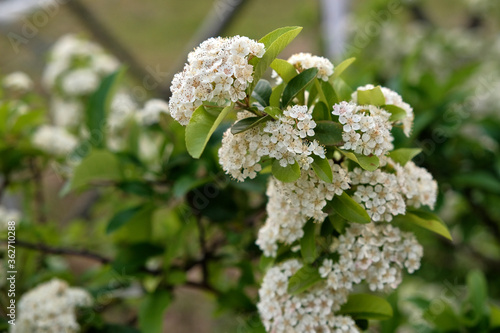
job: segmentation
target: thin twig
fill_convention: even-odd
[[[15,243],[17,246],[38,251],[45,253],[63,255],[70,255],[79,256],[94,260],[99,262],[103,264],[107,264],[111,262],[111,259],[99,254],[89,251],[85,249],[79,250],[67,248],[58,248],[50,246],[40,243],[32,243],[17,239]]]
[[[41,223],[46,223],[47,219],[45,212],[45,200],[43,192],[43,184],[42,173],[40,169],[36,163],[36,159],[30,159],[29,163],[31,172],[33,177],[34,185],[34,210],[37,221]]]

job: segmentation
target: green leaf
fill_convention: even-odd
[[[108,151],[93,149],[80,163],[75,169],[71,183],[71,189],[73,190],[89,184],[94,181],[96,182],[101,181],[117,181],[121,179],[121,169],[117,157],[112,153]]]
[[[332,74],[332,79],[338,78],[356,59],[357,58],[351,57],[353,58],[349,58],[340,63],[339,65],[335,66],[333,76]]]
[[[269,105],[269,100],[272,93],[272,88],[270,84],[267,80],[261,79],[257,84],[254,89],[251,96],[262,106],[265,107]]]
[[[471,304],[472,310],[471,316],[467,316],[467,318],[470,318],[472,325],[476,325],[483,317],[487,315],[487,304],[488,296],[487,283],[485,278],[482,272],[478,270],[474,270],[469,272],[467,276],[468,298],[468,302]]]
[[[328,219],[333,227],[339,234],[343,234],[348,223],[348,221],[339,215],[335,213],[333,213],[328,216]]]
[[[388,112],[392,114],[391,115],[389,119],[392,122],[394,122],[402,120],[406,118],[407,114],[405,110],[397,106],[389,104],[385,104],[387,105],[382,105],[381,107]]]
[[[337,77],[333,80],[329,80],[332,85],[339,100],[340,101],[347,101],[351,100],[351,95],[353,91],[353,89],[342,79]]]
[[[278,160],[274,160],[272,166],[272,174],[279,180],[283,182],[292,182],[300,178],[301,173],[300,168],[297,162],[293,164],[289,164],[285,167],[281,166]]]
[[[231,133],[234,134],[238,134],[246,131],[263,123],[274,118],[268,115],[265,116],[261,117],[251,117],[242,119],[236,122],[231,128]]]
[[[122,68],[102,79],[100,85],[97,90],[90,96],[85,113],[86,115],[86,123],[89,132],[94,139],[89,142],[94,146],[100,148],[104,148],[106,143],[105,136],[105,129],[108,110],[115,90],[117,85],[126,70]]]
[[[140,211],[145,207],[141,204],[142,205],[135,206],[121,211],[115,214],[111,220],[109,222],[106,229],[106,234],[109,234],[120,228],[128,222]]]
[[[486,191],[493,193],[500,194],[500,181],[493,175],[487,172],[483,171],[474,171],[469,173],[461,174],[452,178],[452,183],[461,188],[470,187]]]
[[[312,263],[317,257],[316,244],[315,235],[316,225],[313,219],[310,219],[305,225],[303,229],[304,231],[304,236],[300,240],[300,248],[302,257],[305,263]]]
[[[313,156],[314,160],[312,164],[313,169],[320,179],[327,183],[332,183],[333,181],[333,173],[330,165],[327,159],[323,159],[320,157],[315,155]]]
[[[367,156],[360,154],[349,152],[342,150],[338,149],[344,156],[353,161],[359,164],[363,169],[368,171],[372,171],[376,170],[379,166],[379,159],[378,157],[374,155],[370,156]]]
[[[306,70],[296,76],[288,82],[283,92],[282,101],[282,106],[285,107],[292,101],[295,96],[309,85],[313,81],[316,76],[318,69],[313,67]]]
[[[283,49],[299,34],[303,27],[291,26],[293,27],[285,27],[277,29],[258,40],[265,45],[266,51],[262,58],[252,58],[249,63],[254,66],[254,70],[253,81],[248,90],[251,93],[259,80],[267,69]]]
[[[151,294],[148,294],[142,302],[139,309],[139,325],[141,332],[146,333],[160,333],[163,331],[164,313],[167,308],[172,300],[170,293],[164,290],[158,290]]]
[[[436,215],[432,213],[418,210],[413,210],[407,209],[407,213],[404,215],[398,215],[394,217],[394,223],[412,223],[426,229],[438,234],[452,241],[451,235],[447,227],[443,221]]]
[[[343,132],[343,126],[339,123],[331,121],[325,120],[320,120],[322,121],[317,121],[316,126],[314,129],[315,134],[313,138],[318,141],[321,145],[330,146],[340,146],[343,142],[342,134]]]
[[[261,255],[259,263],[259,267],[261,270],[262,271],[267,271],[273,264],[275,260],[275,258],[271,257],[267,257],[263,255]]]
[[[38,125],[42,123],[44,120],[43,116],[44,112],[39,110],[34,110],[36,111],[30,111],[24,114],[19,115],[19,116],[12,127],[12,132],[15,133],[19,133],[27,128],[33,127]]]
[[[339,197],[338,195],[334,196],[330,203],[330,205],[336,213],[345,219],[352,222],[364,224],[371,222],[371,219],[365,209],[347,194],[344,192]]]
[[[357,90],[357,103],[360,105],[369,105],[382,106],[386,104],[385,98],[380,87],[380,86],[375,87],[375,88],[367,90]]]
[[[369,294],[350,294],[347,303],[343,304],[338,314],[347,315],[351,316],[354,320],[361,319],[366,319],[383,320],[391,318],[393,315],[393,311],[391,306],[384,298]]]
[[[292,295],[296,295],[301,293],[320,281],[323,281],[318,271],[315,267],[309,265],[305,265],[294,274],[290,277],[288,285],[288,293]]]
[[[296,76],[298,75],[297,70],[293,65],[286,61],[282,59],[275,59],[270,65],[273,70],[275,70],[285,83],[287,83]]]
[[[131,275],[137,273],[141,273],[141,269],[145,267],[147,260],[152,257],[161,255],[164,251],[164,248],[147,242],[131,243],[125,243],[119,247],[117,256],[112,263],[112,268],[120,274],[127,275]]]
[[[276,119],[283,114],[283,112],[279,107],[271,106],[267,106],[263,111],[274,119]]]
[[[121,190],[127,193],[130,193],[139,196],[145,197],[149,197],[153,195],[154,193],[153,189],[151,187],[147,182],[135,180],[131,180],[133,181],[129,181],[121,182],[118,186]]]
[[[491,328],[495,328],[500,327],[500,307],[492,304],[490,306],[490,326]]]
[[[441,303],[439,307],[439,312],[432,310],[434,309],[428,308],[423,314],[423,318],[430,322],[434,324],[437,329],[441,332],[445,332],[454,331],[456,332],[460,330],[461,323],[460,319],[455,312],[448,302],[441,300]]]
[[[423,150],[419,148],[401,148],[391,151],[388,155],[393,161],[401,165],[401,166],[405,166],[407,162],[411,160]]]
[[[330,112],[328,108],[324,102],[318,101],[314,106],[312,114],[313,118],[314,120],[315,118],[317,125],[319,121],[326,121],[330,120]],[[315,128],[315,133],[317,129],[318,128]],[[342,126],[340,126],[340,129],[342,129]]]
[[[281,83],[281,84],[273,88],[273,91],[270,98],[270,106],[277,107],[279,108],[280,106],[280,102],[282,93],[285,87],[285,83]]]
[[[216,129],[227,115],[233,108],[234,104],[232,103],[223,109],[217,116],[213,115],[207,111],[204,105],[199,106],[194,112],[186,128],[185,135],[186,146],[189,153],[193,158],[199,158],[203,152],[211,136]]]
[[[317,85],[319,85],[320,86],[319,93],[321,97],[323,102],[327,105],[328,109],[328,110],[332,110],[335,103],[339,102],[339,99],[332,85],[328,82],[316,79]]]

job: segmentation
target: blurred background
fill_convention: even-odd
[[[474,270],[481,271],[487,284],[486,311],[500,312],[500,74],[500,2],[492,0],[366,0],[362,1],[328,0],[319,1],[307,0],[270,1],[262,0],[177,1],[169,0],[77,0],[42,1],[0,0],[0,75],[22,70],[32,77],[39,93],[45,93],[39,84],[47,58],[47,52],[62,34],[77,33],[97,43],[129,67],[127,80],[132,85],[145,87],[138,98],[156,97],[168,100],[171,76],[181,69],[189,51],[213,33],[224,36],[241,35],[256,39],[279,27],[293,25],[304,26],[303,31],[283,53],[282,58],[298,52],[308,52],[330,58],[335,65],[349,57],[358,58],[343,77],[353,87],[371,82],[394,89],[414,108],[416,122],[411,138],[396,136],[395,147],[411,144],[424,150],[415,158],[416,163],[428,169],[438,181],[440,192],[436,211],[450,228],[454,241],[450,242],[423,231],[417,235],[425,250],[421,269],[405,279],[399,290],[389,297],[396,310],[394,319],[382,323],[374,331],[389,332],[468,332],[465,326],[456,327],[456,323],[470,321],[474,307],[468,302],[477,287],[467,275]],[[217,297],[190,288],[179,288],[165,318],[165,332],[245,332],[237,314],[219,310]],[[89,214],[87,204],[95,194],[89,193],[69,196],[62,207],[55,195],[64,183],[49,170],[43,175],[48,202],[51,219],[63,225]],[[74,259],[67,269],[73,272],[85,271],[91,263]],[[106,315],[119,323],[126,314],[119,308]],[[156,83],[149,88],[143,79],[151,75]]]

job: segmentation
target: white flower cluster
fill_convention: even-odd
[[[188,56],[188,62],[185,66],[183,71],[175,75],[172,81],[171,88],[172,96],[169,102],[170,112],[173,118],[183,125],[187,125],[195,109],[205,101],[223,105],[229,100],[235,102],[246,97],[245,90],[249,83],[253,81],[253,66],[248,63],[250,57],[262,57],[265,52],[264,45],[246,37],[235,36],[230,38],[211,38],[203,42],[193,51]]]
[[[414,118],[413,108],[407,103],[403,101],[402,97],[396,92],[392,90],[385,87],[380,87],[383,94],[385,98],[385,105],[393,105],[398,107],[402,109],[406,112],[406,117],[400,121],[403,126],[403,130],[406,136],[410,135],[412,129]],[[373,84],[369,84],[361,87],[358,87],[356,91],[352,93],[352,101],[357,104],[357,91],[362,90],[360,91],[370,90],[375,88]]]
[[[327,58],[322,57],[313,55],[309,53],[299,53],[291,56],[287,61],[291,64],[298,68],[299,70],[303,70],[311,68],[317,68],[318,70],[317,77],[324,81],[328,81],[329,77],[333,74],[334,66]]]
[[[98,86],[102,78],[114,71],[118,68],[119,62],[114,58],[109,55],[98,45],[73,35],[69,34],[60,38],[53,47],[50,53],[49,63],[45,69],[43,76],[43,83],[47,89],[55,91],[65,97],[70,98],[86,95],[93,92]]]
[[[48,125],[43,125],[38,127],[36,131],[33,135],[31,139],[34,146],[43,151],[47,153],[55,155],[60,156],[68,154],[74,150],[78,144],[78,140],[71,134],[65,129],[60,127]]]
[[[342,136],[345,143],[343,149],[352,150],[359,154],[368,156],[373,155],[380,156],[385,155],[388,151],[393,149],[391,132],[392,126],[389,120],[390,114],[382,109],[371,105],[365,106],[360,106],[351,102],[341,102],[333,106],[332,114],[340,117],[339,121],[343,126],[343,132]]]
[[[264,225],[259,231],[256,243],[261,249],[265,255],[271,257],[276,256],[276,252],[278,247],[278,242],[287,244],[291,244],[303,236],[303,228],[307,221],[311,218],[321,223],[327,215],[323,210],[328,201],[332,199],[334,195],[341,195],[343,191],[349,188],[349,178],[346,170],[330,161],[333,172],[333,183],[326,183],[319,179],[313,170],[303,170],[301,176],[297,181],[289,183],[284,183],[275,179],[271,179],[266,193],[269,199],[266,209],[268,214],[267,220]]]
[[[4,88],[16,91],[23,92],[27,92],[33,89],[33,82],[29,76],[25,73],[20,71],[11,73],[3,78],[2,83]]]
[[[305,106],[296,105],[288,108],[276,121],[268,121],[263,128],[255,127],[242,133],[233,135],[230,128],[224,134],[221,147],[218,152],[220,164],[226,172],[239,181],[243,181],[247,177],[254,178],[257,172],[261,170],[260,160],[264,157],[270,157],[279,161],[280,165],[284,167],[290,164],[298,163],[301,169],[308,170],[313,160],[312,154],[325,159],[325,150],[317,141],[308,139],[315,134],[314,130],[316,124],[312,117],[311,111]],[[241,112],[237,115],[239,120],[252,116],[251,112]]]
[[[5,206],[1,205],[0,206],[0,232],[3,231],[7,230],[9,220],[10,221],[15,221],[16,223],[20,223],[21,214],[18,210],[14,209],[6,208]]]
[[[145,103],[144,107],[135,115],[139,123],[145,126],[152,125],[160,121],[160,114],[163,113],[168,114],[169,109],[168,105],[165,101],[158,99],[151,99]]]
[[[406,205],[418,208],[425,205],[433,209],[436,201],[438,188],[437,183],[426,169],[416,166],[414,162],[410,161],[403,167],[398,164],[395,164],[396,174],[400,188],[406,199]]]
[[[70,288],[66,282],[58,279],[54,279],[50,281],[40,285],[23,295],[18,304],[18,317],[15,325],[10,326],[10,333],[35,333],[56,332],[75,333],[80,331],[75,312],[77,307],[87,307],[91,306],[93,302],[92,298],[85,290],[78,288]]]
[[[371,291],[396,289],[402,280],[402,270],[404,266],[410,274],[420,267],[420,261],[423,255],[423,248],[417,241],[414,235],[409,232],[403,232],[389,224],[375,224],[361,225],[353,223],[339,239],[339,244],[337,250],[339,257],[338,261],[334,263],[332,259],[325,259],[319,270],[321,276],[326,279],[327,285],[334,290],[351,291],[354,285],[366,281]]]
[[[426,169],[416,166],[414,162],[409,161],[404,167],[388,159],[389,164],[396,170],[395,174],[382,171],[379,169],[372,172],[357,167],[348,173],[352,182],[351,184],[355,190],[353,198],[365,208],[373,221],[385,221],[390,222],[395,215],[405,214],[407,205],[417,208],[426,205],[433,209],[437,196],[437,183]]]
[[[347,316],[334,315],[334,312],[339,310],[341,305],[347,301],[347,293],[342,290],[334,290],[330,288],[322,281],[311,289],[298,295],[290,295],[287,291],[289,278],[299,270],[303,265],[294,259],[282,263],[269,269],[264,277],[262,285],[259,291],[260,300],[257,306],[266,331],[276,333],[303,332],[316,332],[355,333],[360,332],[353,319]]]
[[[356,189],[352,198],[364,207],[373,221],[391,221],[394,216],[406,213],[406,207],[401,186],[396,175],[384,172],[379,169],[372,172],[356,167],[349,175],[352,181],[352,185]]]

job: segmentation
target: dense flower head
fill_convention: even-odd
[[[301,53],[303,52],[292,55],[287,61],[296,67],[300,70],[303,70],[311,68],[317,68],[318,72],[317,77],[324,81],[328,81],[328,79],[333,73],[334,65],[326,58],[322,57],[313,55],[309,53]]]
[[[276,251],[278,247],[278,242],[286,244],[291,244],[303,236],[303,228],[307,221],[311,218],[321,223],[327,215],[323,210],[328,201],[332,199],[334,195],[341,195],[343,191],[349,188],[349,178],[345,169],[338,165],[330,162],[333,172],[333,183],[327,183],[319,179],[314,170],[303,170],[301,176],[296,182],[284,183],[275,179],[271,179],[266,193],[269,199],[266,209],[268,214],[265,224],[259,231],[257,243],[266,256],[272,257],[276,255]]]
[[[262,57],[265,51],[264,45],[246,37],[235,36],[230,38],[211,38],[203,42],[193,51],[188,56],[188,62],[185,66],[183,71],[175,75],[172,81],[171,88],[172,96],[169,102],[170,112],[173,118],[183,125],[187,125],[194,110],[204,102],[211,102],[221,106],[230,101],[235,102],[246,97],[245,89],[253,80],[253,66],[247,62],[252,57]]]
[[[4,88],[20,92],[25,92],[29,91],[33,89],[34,84],[30,77],[24,72],[17,71],[9,74],[3,78],[2,83]]]
[[[18,306],[18,316],[16,319],[16,325],[10,325],[10,333],[31,333],[60,332],[75,333],[81,331],[76,316],[76,309],[79,307],[87,307],[92,305],[93,301],[90,295],[85,290],[78,288],[70,288],[66,282],[58,279],[54,279],[50,281],[42,284],[24,294],[19,301]]]
[[[225,171],[237,180],[242,181],[247,177],[254,178],[257,172],[261,170],[260,160],[264,157],[270,157],[279,161],[280,165],[284,167],[297,162],[302,169],[308,170],[313,160],[314,155],[325,158],[325,149],[315,140],[310,139],[315,133],[316,122],[312,118],[311,110],[304,106],[296,105],[287,109],[274,121],[269,121],[262,127],[255,127],[242,133],[232,134],[230,128],[224,133],[221,147],[219,151],[219,162]],[[249,112],[240,112],[238,116],[239,120],[254,116]]]
[[[90,94],[97,88],[101,79],[118,68],[119,62],[114,58],[106,53],[99,45],[78,37],[74,35],[68,34],[59,39],[50,52],[48,64],[43,74],[43,82],[45,87],[59,95],[67,97],[76,97]]]
[[[405,267],[410,274],[420,267],[420,261],[423,254],[423,249],[411,232],[403,232],[387,223],[362,225],[353,223],[339,239],[336,251],[339,255],[339,259],[335,262],[330,259],[325,259],[319,270],[321,276],[326,279],[327,285],[334,290],[352,290],[354,285],[365,281],[371,291],[381,290],[388,291],[396,288],[402,280],[402,271]]]
[[[380,156],[385,155],[388,151],[393,149],[393,138],[391,134],[392,124],[389,122],[390,114],[382,109],[371,105],[365,106],[361,106],[351,102],[341,102],[334,105],[332,114],[338,116],[339,121],[343,126],[343,132],[342,136],[344,141],[343,149],[352,150],[357,153],[369,156],[372,155]]]
[[[403,167],[395,162],[396,174],[400,188],[405,198],[407,205],[417,208],[425,205],[432,209],[433,209],[436,201],[438,188],[437,183],[429,172],[424,168],[418,167],[414,162],[410,161]]]
[[[403,120],[399,121],[403,126],[403,130],[406,136],[410,135],[413,124],[414,116],[413,109],[408,103],[404,102],[401,96],[396,92],[392,90],[385,87],[380,87],[381,90],[384,96],[386,105],[393,105],[398,107],[402,109],[406,112],[406,116]],[[352,93],[352,101],[357,104],[357,92],[360,90],[370,90],[374,88],[375,85],[370,84],[360,87],[358,87],[356,91]]]
[[[324,332],[355,333],[360,332],[352,318],[347,316],[335,315],[335,311],[339,310],[341,305],[347,301],[347,290],[335,290],[328,287],[325,282],[321,282],[305,292],[298,295],[292,295],[287,292],[289,278],[301,268],[302,264],[293,258],[269,269],[265,275],[259,292],[260,300],[257,306],[264,325],[267,331],[277,333],[300,332]]]
[[[47,153],[52,154],[57,156],[61,156],[67,154],[71,152],[77,147],[78,141],[73,135],[63,128],[55,126],[47,125],[41,125],[32,136],[32,144],[39,149]]]
[[[161,113],[168,113],[168,103],[160,99],[152,99],[147,101],[143,107],[136,115],[138,122],[143,125],[147,126],[152,125],[159,122]]]

